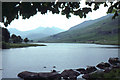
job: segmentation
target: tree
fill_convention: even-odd
[[[15,43],[17,43],[17,36],[14,34],[13,33],[10,39],[10,42]]]
[[[1,30],[2,28],[2,41],[7,42],[9,42],[10,34],[8,30],[6,28],[0,27]]]
[[[8,30],[6,28],[0,27],[0,40],[1,38],[0,43],[0,48],[4,49],[9,48],[9,45],[7,43],[9,42],[10,34]]]
[[[10,24],[12,20],[16,19],[14,18],[18,19],[20,13],[20,15],[21,15],[23,19],[30,18],[30,16],[32,16],[36,14],[37,12],[41,12],[41,14],[44,14],[48,12],[49,11],[50,11],[54,14],[59,14],[61,13],[62,15],[66,15],[67,18],[71,17],[71,14],[78,16],[81,18],[84,18],[82,17],[86,18],[86,16],[88,13],[94,10],[96,10],[100,8],[98,7],[102,4],[104,4],[105,7],[109,6],[108,5],[107,1],[109,0],[104,0],[107,2],[95,2],[99,0],[93,1],[89,0],[89,3],[87,0],[86,5],[88,5],[88,7],[85,7],[81,8],[80,6],[80,2],[56,2],[58,3],[52,2],[21,2],[23,3],[17,2],[3,2],[2,5],[2,21],[7,28],[8,24]],[[120,13],[120,1],[115,3],[111,2],[110,1],[111,5],[108,10],[107,13],[114,13],[113,20],[117,15],[118,17],[118,13]],[[93,10],[91,8],[92,3],[94,6]],[[18,13],[19,11],[19,15]]]
[[[20,43],[24,40],[20,37],[22,36],[17,36],[18,38],[18,42]]]
[[[15,43],[21,43],[23,39],[22,40],[21,36],[17,36],[14,34],[13,33],[10,39],[10,42]]]
[[[24,41],[26,43],[30,40],[27,38],[25,38]]]

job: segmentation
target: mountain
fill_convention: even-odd
[[[59,33],[63,31],[65,31],[59,28],[53,27],[52,28],[46,27],[39,27],[37,28],[32,30],[26,31],[20,31],[14,28],[10,28],[8,29],[11,35],[14,34],[19,35],[23,38],[27,37],[28,38],[34,40],[35,40],[45,37],[55,34]]]
[[[110,15],[104,16],[103,17],[93,20],[84,21],[84,22],[70,28],[69,30],[80,29],[80,28],[84,28],[95,23],[99,21],[101,21],[111,16],[113,16],[113,14],[108,14]]]
[[[48,37],[41,39],[41,41],[52,42],[85,42],[89,43],[93,42],[92,43],[111,44],[118,44],[118,34],[120,34],[120,15],[118,18],[114,19],[112,19],[112,16],[114,15],[109,15],[93,20],[86,21],[71,28],[67,31],[62,32]]]

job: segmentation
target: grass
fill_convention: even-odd
[[[19,48],[26,47],[30,47],[43,46],[47,46],[43,44],[34,44],[22,43],[5,43],[9,46],[6,48]]]
[[[108,73],[93,73],[91,76],[94,78],[96,78],[92,80],[104,80],[102,79],[107,80],[120,80],[120,69],[118,68],[119,69],[114,69],[112,70]]]

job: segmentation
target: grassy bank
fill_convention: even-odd
[[[120,45],[120,42],[118,41],[82,41],[77,43],[90,43],[95,44],[108,45]]]
[[[47,46],[43,44],[25,44],[21,43],[21,44],[9,43],[10,48],[17,48],[26,47],[30,47],[35,46],[33,47],[40,46]]]
[[[82,43],[95,44],[108,45],[120,45],[120,42],[118,41],[80,41],[76,42],[66,41],[63,42],[61,41],[57,42],[43,42],[46,43]],[[39,42],[38,41],[38,43],[39,43]]]
[[[107,73],[93,73],[91,76],[94,78],[91,80],[120,80],[120,69],[114,69],[109,72]]]
[[[22,43],[7,43],[3,42],[2,45],[2,47],[3,49],[16,48],[29,47],[44,46],[47,46],[43,44],[34,44]]]

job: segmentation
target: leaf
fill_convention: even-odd
[[[107,3],[105,1],[104,7],[108,7]]]

